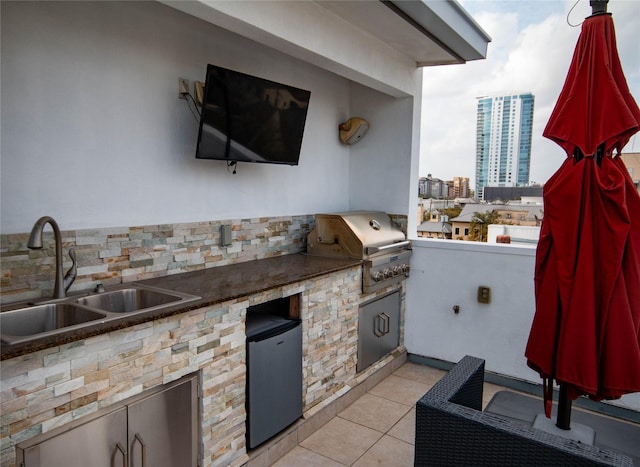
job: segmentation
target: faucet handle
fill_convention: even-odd
[[[69,255],[72,261],[72,266],[67,272],[65,276],[63,281],[65,294],[71,286],[75,279],[77,275],[76,256],[75,249],[71,248],[69,251]]]

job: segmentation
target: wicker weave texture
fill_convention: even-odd
[[[416,407],[415,466],[472,466],[476,467],[519,466],[634,466],[632,459],[622,454],[560,437],[481,411],[484,376],[484,360],[467,355],[459,362],[418,401]]]

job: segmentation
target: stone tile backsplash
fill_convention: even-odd
[[[65,272],[72,266],[67,252],[72,248],[76,249],[78,275],[69,292],[93,289],[99,282],[106,286],[146,279],[178,273],[304,251],[306,247],[306,236],[313,227],[314,215],[255,218],[174,224],[75,230],[62,230],[62,237]],[[27,249],[28,233],[0,235],[1,286],[2,294],[0,299],[3,304],[51,296],[55,275],[55,257],[53,233],[47,228],[44,237],[44,247],[41,251]],[[221,246],[220,231],[222,225],[232,225],[232,243],[228,246]]]
[[[356,374],[359,304],[389,292],[394,287],[369,294],[361,294],[361,267],[357,267],[253,294],[237,299],[53,347],[3,361],[0,376],[0,465],[14,466],[16,462],[16,444],[61,426],[151,388],[197,372],[201,381],[200,434],[203,465],[242,466],[249,460],[245,444],[245,387],[246,379],[245,318],[249,306],[299,294],[303,337],[303,408],[305,420],[321,412],[377,371],[382,362]],[[98,283],[109,285],[268,257],[301,252],[306,249],[306,237],[315,222],[312,215],[301,216],[70,231],[62,231],[65,258],[69,248],[77,249],[78,277],[71,290],[91,289]],[[44,250],[29,250],[26,246],[28,234],[1,235],[2,299],[10,302],[50,295],[54,279],[55,260],[52,233],[46,233]],[[232,224],[233,243],[227,247],[220,246],[220,225]],[[405,287],[403,283],[400,344],[404,342],[404,301]],[[65,271],[71,265],[65,260]]]

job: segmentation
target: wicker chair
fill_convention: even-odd
[[[632,459],[622,454],[559,437],[489,413],[482,412],[482,397],[484,377],[484,360],[467,355],[461,360],[416,403],[415,466],[488,466],[630,466],[634,465]]]

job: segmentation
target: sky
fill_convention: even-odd
[[[450,180],[456,176],[470,178],[471,188],[475,190],[476,97],[513,92],[531,92],[535,97],[530,174],[530,181],[543,184],[559,168],[565,157],[563,150],[556,144],[544,138],[542,134],[563,85],[580,31],[580,23],[592,13],[588,0],[458,0],[463,7],[492,39],[488,46],[487,58],[462,64],[424,68],[423,107],[421,138],[420,177],[430,174],[435,178]],[[613,17],[620,60],[632,95],[640,104],[640,0],[610,0],[607,9]],[[640,134],[635,134],[622,152],[640,152]]]

